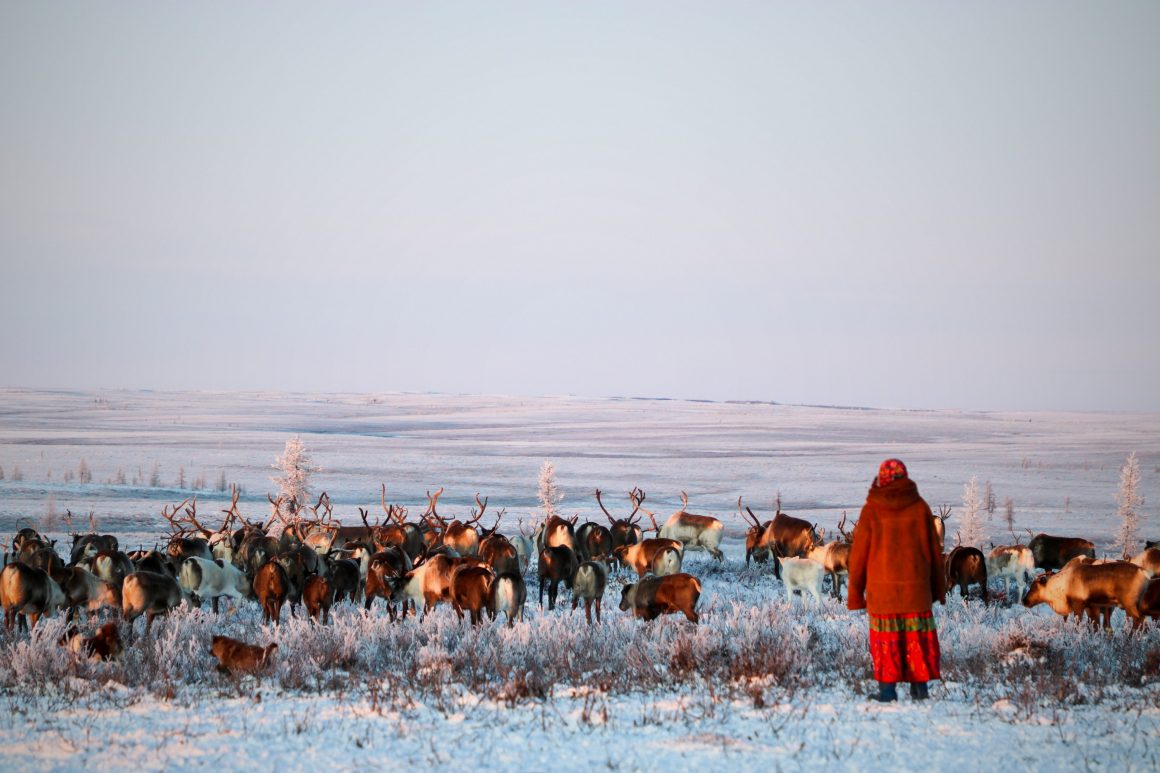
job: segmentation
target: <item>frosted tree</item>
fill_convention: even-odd
[[[220,471],[216,486],[218,491],[223,492],[227,491],[227,485],[226,474],[224,469]]]
[[[555,477],[555,467],[551,461],[545,461],[542,465],[540,470],[537,493],[541,508],[546,519],[558,515],[557,505],[563,500],[563,494],[559,489]]]
[[[55,531],[57,524],[57,519],[58,513],[56,503],[55,495],[50,492],[46,499],[44,516],[41,521],[41,529],[44,533]]]
[[[984,496],[985,508],[988,513],[988,519],[990,520],[993,516],[997,506],[996,497],[991,482],[987,481],[984,487]]]
[[[1140,491],[1140,468],[1135,452],[1131,452],[1121,468],[1120,485],[1116,498],[1121,524],[1113,546],[1121,549],[1122,553],[1128,556],[1135,555],[1139,549],[1140,509],[1144,503],[1144,498]]]
[[[11,477],[12,481],[19,482],[23,481],[23,473],[19,465],[15,465],[12,472]]]
[[[178,476],[176,482],[176,487],[179,489],[184,489],[186,484],[185,477],[185,473],[184,466],[179,467]]]
[[[1014,533],[1015,513],[1015,503],[1012,497],[1006,497],[1004,504],[1005,520],[1009,532]]]
[[[160,463],[155,463],[151,471],[149,482],[150,487],[157,488],[161,486],[160,467]]]
[[[4,468],[0,465],[0,481],[3,481],[5,478]]]
[[[983,502],[980,495],[977,477],[973,476],[964,487],[963,500],[964,511],[959,534],[962,546],[980,547],[985,537],[983,530],[981,514],[983,507]]]
[[[307,453],[300,437],[296,436],[286,442],[282,456],[278,457],[273,468],[281,472],[281,476],[270,478],[279,488],[281,494],[285,497],[287,505],[291,512],[295,512],[311,498],[310,475],[319,470]]]
[[[92,472],[85,459],[82,458],[78,466],[77,474],[78,482],[81,484],[87,484],[92,482]]]

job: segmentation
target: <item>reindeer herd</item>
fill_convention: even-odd
[[[443,489],[427,494],[427,507],[411,520],[406,506],[388,503],[385,484],[379,496],[383,514],[372,521],[369,511],[359,507],[360,525],[344,525],[334,518],[330,499],[324,492],[313,506],[268,496],[272,512],[264,522],[252,522],[241,515],[237,491],[216,530],[199,521],[196,498],[161,510],[171,530],[164,548],[123,552],[115,536],[98,534],[90,514],[90,533],[77,533],[67,515],[72,541],[66,563],[52,541],[28,527],[20,530],[5,549],[0,591],[6,629],[35,627],[39,618],[62,608],[72,621],[82,609],[95,621],[108,608],[131,633],[135,619],[144,615],[147,635],[154,619],[185,603],[201,606],[208,599],[216,615],[221,600],[257,600],[265,623],[279,624],[286,604],[294,617],[301,607],[312,621],[328,625],[332,605],[346,601],[371,611],[380,598],[392,621],[425,614],[442,602],[475,625],[502,617],[508,626],[523,619],[533,562],[540,606],[554,611],[562,584],[570,593],[573,611],[583,604],[587,623],[600,622],[603,598],[613,572],[634,571],[636,580],[623,585],[619,608],[647,621],[674,612],[697,624],[701,579],[682,571],[686,551],[704,551],[721,562],[722,520],[688,512],[688,497],[662,525],[645,505],[646,493],[637,487],[627,494],[630,511],[621,518],[609,511],[598,488],[594,496],[609,525],[551,514],[529,529],[519,520],[517,534],[499,533],[506,510],[499,510],[490,528],[481,523],[489,503],[478,495],[466,519],[444,517],[437,509]],[[1122,607],[1137,629],[1145,617],[1160,618],[1160,549],[1152,542],[1137,556],[1116,561],[1096,560],[1094,544],[1087,540],[1029,533],[1029,542],[995,547],[986,555],[974,546],[955,545],[944,557],[948,589],[957,586],[965,600],[972,584],[979,584],[984,603],[989,603],[989,581],[1002,580],[1005,598],[1012,583],[1025,606],[1047,603],[1060,615],[1087,615],[1095,626]],[[833,596],[840,597],[854,535],[844,513],[832,540],[815,524],[779,511],[764,522],[738,497],[737,511],[746,524],[745,563],[770,564],[791,602],[796,593],[820,604],[826,578]],[[63,642],[86,657],[113,658],[122,649],[118,624],[109,620],[87,638],[73,625]],[[275,650],[216,636],[212,651],[226,669],[253,670],[266,666]],[[941,541],[952,510],[943,506],[932,518]]]

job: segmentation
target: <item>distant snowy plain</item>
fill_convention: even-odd
[[[543,460],[555,461],[566,512],[597,520],[593,490],[601,487],[613,512],[627,511],[626,491],[639,484],[660,516],[675,509],[684,490],[694,511],[719,516],[727,525],[725,566],[691,554],[685,567],[704,578],[706,621],[697,630],[675,617],[645,627],[615,609],[622,577],[609,587],[603,625],[591,631],[570,611],[542,614],[532,598],[528,621],[511,630],[466,631],[448,609],[392,629],[381,610],[368,617],[346,606],[325,635],[299,623],[266,629],[250,609],[218,619],[198,610],[177,616],[117,665],[74,663],[50,642],[54,621],[36,641],[0,639],[11,668],[0,682],[0,765],[7,769],[230,767],[403,764],[452,769],[695,769],[699,768],[970,769],[1013,764],[1030,769],[1082,768],[1157,769],[1160,735],[1160,640],[1154,627],[1143,636],[1093,634],[1064,624],[1043,608],[964,606],[957,596],[937,610],[948,676],[927,705],[868,706],[869,658],[865,651],[865,618],[830,600],[820,610],[789,603],[767,569],[745,569],[737,496],[767,519],[777,491],[784,509],[832,530],[844,510],[855,519],[879,460],[904,458],[927,501],[959,506],[967,479],[991,482],[999,507],[984,527],[996,543],[1008,542],[1002,502],[1014,500],[1016,529],[1082,535],[1111,550],[1120,464],[1131,450],[1140,458],[1146,517],[1160,498],[1160,416],[1152,414],[901,411],[639,399],[520,398],[399,394],[357,395],[4,391],[0,392],[0,536],[30,524],[64,539],[66,508],[86,527],[88,513],[129,546],[154,544],[165,531],[160,508],[194,494],[188,485],[203,477],[198,513],[217,513],[229,497],[212,489],[222,475],[245,488],[242,510],[252,520],[266,515],[272,465],[287,439],[300,434],[318,466],[314,487],[330,492],[341,520],[357,520],[357,505],[378,511],[379,483],[387,483],[389,499],[422,511],[426,491],[446,486],[440,512],[462,515],[479,492],[490,497],[490,510],[506,507],[505,529],[534,519],[536,477]],[[216,631],[280,645],[285,661],[260,682],[218,676],[205,649]],[[787,660],[760,660],[742,676],[731,659],[779,648],[783,641]],[[454,678],[478,667],[475,653],[488,652],[504,678]],[[560,641],[576,668],[558,668],[549,650]],[[1145,536],[1160,538],[1160,520],[1144,518]],[[75,482],[82,458],[92,472],[92,483]],[[645,679],[641,690],[616,679],[617,673]],[[411,689],[386,677],[392,673],[423,683]],[[535,661],[540,685],[518,666]],[[439,678],[439,663],[462,664]],[[327,651],[350,649],[333,663]],[[182,469],[187,488],[174,486]]]

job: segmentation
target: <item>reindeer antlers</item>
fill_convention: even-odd
[[[843,511],[841,520],[838,525],[837,529],[844,539],[849,543],[853,543],[853,537],[852,533],[848,533],[845,529],[847,519],[847,515],[846,511]]]
[[[743,520],[749,520],[745,518],[746,512],[751,520],[754,526],[760,528],[761,524],[758,518],[753,513],[751,509],[747,507],[743,509],[742,501],[743,497],[739,495],[738,502],[738,510]]]
[[[680,495],[681,497],[682,503],[681,512],[686,511],[688,506],[688,497],[686,491],[681,491]]]
[[[466,521],[464,525],[470,525],[479,521],[487,507],[488,498],[486,497],[481,501],[478,491],[475,497],[476,503],[479,507],[478,513],[473,507],[471,511],[473,516],[470,520]]]
[[[939,505],[938,511],[938,517],[941,521],[945,522],[949,518],[952,513],[953,507],[949,505]]]

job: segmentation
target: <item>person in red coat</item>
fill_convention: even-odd
[[[935,530],[933,515],[901,461],[891,458],[882,463],[855,528],[849,563],[848,609],[867,609],[869,619],[870,647],[879,692],[874,700],[893,701],[897,699],[896,683],[909,681],[911,696],[919,701],[928,698],[927,681],[940,678],[940,650],[932,607],[935,600],[945,604],[946,591],[941,541]]]

